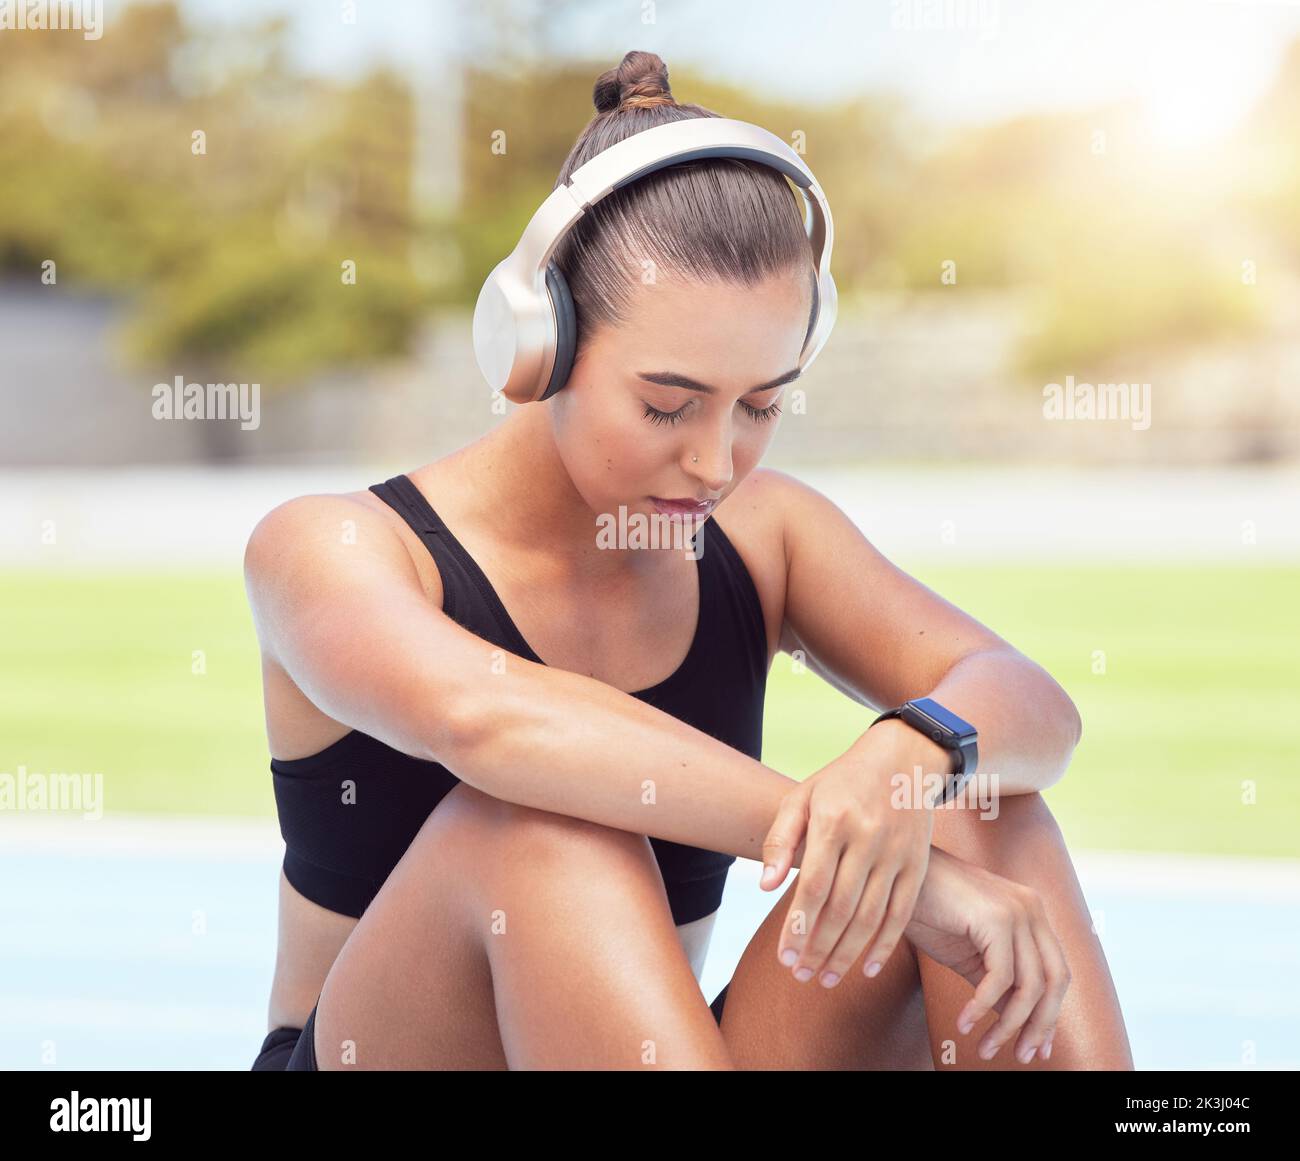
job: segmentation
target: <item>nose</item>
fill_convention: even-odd
[[[695,444],[686,450],[684,467],[687,473],[698,482],[711,494],[722,494],[733,479],[734,469],[732,457],[730,424],[724,424],[722,432],[705,445]]]

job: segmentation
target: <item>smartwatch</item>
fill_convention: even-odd
[[[955,752],[955,768],[941,796],[935,799],[932,805],[937,806],[954,799],[974,774],[977,766],[977,731],[972,725],[931,698],[910,699],[902,705],[879,715],[871,724],[892,718],[900,719],[944,748]]]

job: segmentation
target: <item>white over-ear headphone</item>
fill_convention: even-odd
[[[825,344],[837,314],[837,294],[830,267],[834,228],[826,198],[812,173],[791,146],[760,126],[727,118],[697,117],[651,127],[613,145],[576,170],[567,184],[557,187],[533,215],[514,250],[493,269],[478,296],[473,321],[473,341],[477,362],[489,385],[515,404],[547,399],[563,387],[571,373],[576,344],[576,315],[567,283],[551,257],[560,240],[586,210],[614,190],[656,170],[687,161],[716,157],[735,157],[767,164],[790,178],[805,197],[805,217],[816,273],[812,319],[798,363],[805,371]]]

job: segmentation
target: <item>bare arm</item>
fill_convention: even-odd
[[[489,794],[523,804],[661,838],[753,859],[761,859],[763,841],[785,793],[797,783],[767,766],[678,719],[605,684],[582,675],[539,665],[508,655],[505,672],[489,679],[490,723],[464,753],[457,773]]]
[[[411,756],[441,763],[458,777],[493,797],[683,844],[756,859],[783,796],[796,782],[679,719],[592,678],[527,661],[479,637],[449,618],[426,592],[404,544],[384,515],[346,496],[305,496],[281,505],[262,519],[250,538],[245,557],[246,586],[262,646],[320,711]]]
[[[1079,713],[1065,690],[1041,667],[1001,637],[887,560],[832,501],[792,476],[766,469],[755,473],[765,494],[753,501],[781,506],[784,520],[788,579],[781,647],[788,652],[800,651],[806,665],[854,700],[873,709],[891,708],[910,698],[931,697],[973,724],[979,732],[979,773],[995,780],[996,793],[1007,796],[1044,790],[1063,776],[1082,732]],[[947,761],[938,747],[916,734],[919,756],[938,767]]]

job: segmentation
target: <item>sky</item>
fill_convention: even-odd
[[[671,69],[686,65],[796,100],[816,101],[866,91],[897,91],[930,120],[952,125],[993,120],[1033,110],[1089,107],[1131,97],[1141,101],[1154,127],[1171,142],[1207,140],[1230,129],[1267,85],[1289,43],[1300,36],[1300,0],[803,0],[596,0],[567,17],[539,0],[511,0],[517,7],[544,12],[537,52],[615,63],[632,47],[660,53]],[[342,20],[343,0],[306,4],[278,0],[181,0],[195,18],[227,22],[281,10],[294,20],[293,51],[297,64],[309,70],[346,75],[383,56],[425,75],[451,47],[465,45],[460,5],[473,0],[355,0],[355,24]]]

